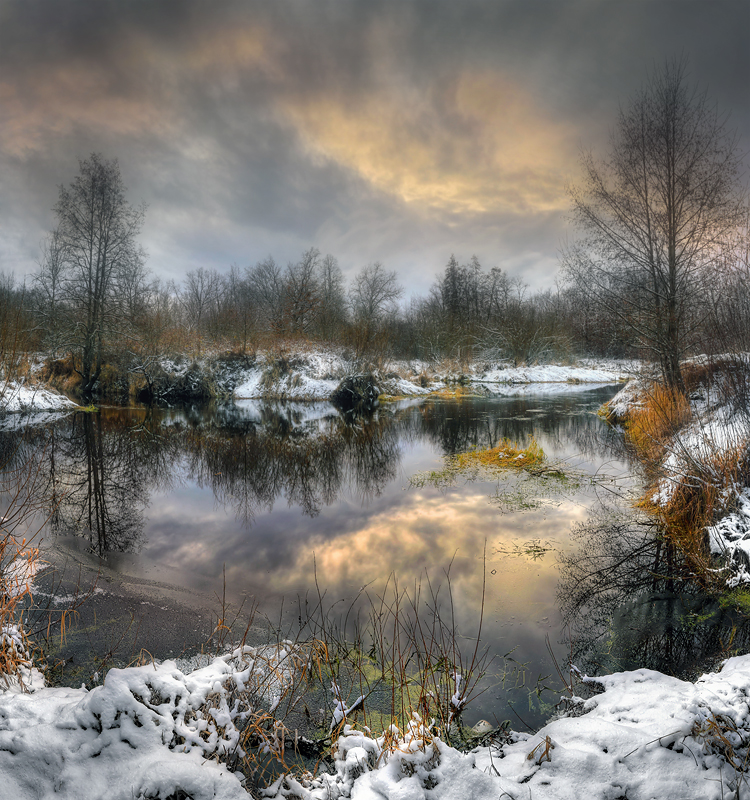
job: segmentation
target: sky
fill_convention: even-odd
[[[409,295],[426,293],[453,253],[464,263],[475,253],[486,270],[496,265],[536,289],[554,287],[560,248],[572,232],[567,187],[579,179],[582,148],[604,157],[619,110],[668,59],[687,58],[689,82],[705,90],[736,133],[741,151],[750,152],[750,3],[745,0],[271,0],[85,0],[0,0],[0,271],[22,277],[36,270],[43,238],[55,225],[54,207],[60,187],[73,181],[80,161],[95,152],[118,160],[131,203],[148,205],[141,237],[152,273],[179,282],[188,270],[250,266],[270,255],[284,265],[312,246],[336,256],[347,278],[374,260],[397,272]]]

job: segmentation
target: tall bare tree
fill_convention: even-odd
[[[299,335],[308,333],[314,321],[320,306],[320,295],[317,277],[320,261],[320,251],[313,247],[303,253],[301,259],[296,263],[289,263],[284,274],[284,316],[290,332]]]
[[[384,332],[386,321],[396,315],[398,301],[403,294],[403,289],[398,282],[395,271],[387,271],[379,261],[364,267],[355,277],[349,292],[349,299],[357,332],[357,349],[363,352],[372,346],[377,334]]]
[[[44,330],[43,344],[49,348],[53,356],[57,357],[61,343],[61,331],[65,308],[64,303],[65,262],[63,248],[59,231],[52,231],[42,245],[42,256],[39,262],[39,270],[34,277],[34,283],[37,290],[37,310],[40,322],[39,327]]]
[[[63,294],[69,313],[67,329],[68,345],[79,354],[77,370],[81,376],[81,393],[84,398],[92,397],[101,373],[106,337],[122,333],[122,315],[117,288],[120,277],[139,268],[144,260],[144,254],[136,239],[143,223],[145,207],[134,208],[127,201],[118,162],[104,160],[101,155],[95,153],[81,162],[79,174],[68,187],[61,186],[55,210],[59,223],[54,235],[64,269]]]
[[[328,253],[321,261],[318,270],[318,282],[320,297],[317,326],[320,333],[324,338],[332,338],[341,332],[342,328],[346,321],[346,302],[343,273],[336,258]]]
[[[251,268],[246,268],[246,277],[250,299],[256,310],[259,326],[266,331],[276,333],[280,332],[283,327],[284,283],[282,271],[271,255]]]
[[[571,190],[575,220],[583,235],[579,242],[567,249],[562,261],[569,277],[585,292],[632,329],[660,365],[664,381],[674,388],[684,390],[679,359],[696,344],[701,318],[705,284],[718,262],[721,242],[742,220],[743,193],[739,184],[740,156],[735,138],[705,94],[688,84],[685,61],[674,61],[655,74],[627,108],[621,110],[606,159],[598,160],[589,152],[582,156],[584,182]]]
[[[179,301],[185,312],[187,321],[187,327],[194,328],[200,334],[203,328],[209,324],[216,312],[224,291],[224,282],[220,273],[215,269],[199,267],[186,274],[184,284],[179,295]]]

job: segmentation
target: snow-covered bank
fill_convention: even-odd
[[[750,796],[746,774],[750,736],[750,656],[730,658],[719,672],[702,676],[694,685],[647,669],[596,678],[605,691],[586,701],[573,701],[571,715],[556,719],[532,736],[514,733],[504,742],[463,754],[437,740],[417,719],[403,735],[376,738],[349,725],[335,747],[335,766],[331,774],[290,777],[255,796],[308,800],[350,797],[359,800],[453,800],[461,799],[562,800],[664,799],[701,800]],[[103,685],[92,690],[39,688],[28,693],[7,690],[0,695],[0,771],[3,777],[2,796],[25,800],[51,796],[81,800],[188,797],[194,800],[236,800],[249,797],[238,776],[222,764],[238,753],[243,717],[249,709],[240,694],[252,685],[255,653],[249,648],[223,657],[185,676],[173,661],[108,672]]]
[[[125,403],[131,395],[144,402],[174,403],[204,401],[214,396],[238,400],[253,399],[304,401],[330,400],[343,380],[350,376],[364,374],[373,375],[381,394],[390,397],[421,397],[454,385],[469,386],[484,394],[504,396],[520,393],[509,388],[539,384],[610,384],[623,381],[640,367],[637,362],[617,360],[587,359],[568,365],[538,365],[517,367],[505,362],[478,361],[466,363],[389,359],[372,362],[356,357],[345,348],[333,346],[317,347],[292,345],[282,348],[243,355],[206,353],[196,358],[162,358],[121,376],[119,394],[111,387],[102,387],[103,395]],[[7,382],[0,392],[0,412],[39,412],[56,413],[76,408],[75,403],[41,383]],[[43,374],[52,374],[41,355],[33,354],[30,358],[32,381],[38,381]]]
[[[77,800],[166,798],[180,791],[194,800],[234,800],[247,797],[238,777],[217,761],[205,760],[215,754],[224,756],[238,747],[238,733],[231,720],[222,686],[233,673],[227,659],[185,676],[171,663],[108,671],[104,685],[93,689],[43,688],[30,693],[6,691],[0,697],[0,769],[3,797],[26,800],[52,796]],[[213,715],[208,712],[207,697],[219,695]]]
[[[748,357],[733,355],[713,358],[697,357],[686,361],[683,366],[689,398],[683,411],[678,412],[667,397],[657,396],[660,387],[645,378],[630,381],[606,406],[612,421],[623,421],[626,427],[636,424],[641,439],[650,438],[664,449],[659,465],[659,477],[650,490],[649,500],[661,509],[682,501],[681,494],[686,488],[718,495],[713,504],[713,517],[704,522],[711,553],[720,557],[725,566],[716,574],[723,574],[729,587],[750,582],[750,488],[746,487],[748,459],[750,451],[750,412],[744,387],[749,368]],[[665,435],[663,441],[657,441],[660,435],[638,422],[638,414],[650,414],[662,419]]]
[[[471,376],[474,382],[484,384],[572,383],[586,383],[611,384],[624,381],[638,372],[641,366],[639,362],[620,360],[605,360],[583,359],[573,365],[540,365],[516,367],[503,364],[477,365],[472,369]]]
[[[284,354],[258,353],[252,366],[244,369],[237,375],[233,395],[237,399],[279,398],[294,400],[328,400],[344,377],[363,371],[373,372],[382,394],[390,396],[424,396],[458,382],[476,386],[487,393],[507,395],[509,386],[544,383],[569,384],[610,384],[623,381],[638,368],[638,363],[630,361],[600,360],[585,359],[574,365],[543,365],[516,367],[503,363],[475,362],[463,368],[453,363],[430,363],[417,360],[409,361],[392,360],[379,368],[354,361],[344,352],[331,349],[323,351],[300,351]]]
[[[72,400],[52,390],[36,384],[27,384],[23,382],[9,381],[0,383],[0,413],[66,412],[79,407]]]

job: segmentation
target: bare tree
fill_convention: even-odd
[[[64,304],[65,260],[60,234],[57,230],[51,232],[42,245],[42,254],[39,264],[39,270],[34,277],[34,282],[37,292],[37,312],[41,323],[40,327],[44,330],[44,344],[51,350],[53,357],[57,357],[62,341],[63,318],[65,309]]]
[[[183,287],[179,294],[179,300],[186,314],[188,327],[193,328],[200,333],[205,326],[210,323],[222,298],[224,290],[224,283],[222,277],[217,270],[200,267],[195,270],[189,271],[186,275]]]
[[[343,274],[337,260],[333,255],[327,254],[320,262],[318,269],[318,282],[320,297],[320,305],[318,315],[318,328],[323,337],[330,338],[340,332],[346,321],[346,303]]]
[[[307,334],[313,323],[320,304],[319,289],[317,279],[317,273],[320,261],[320,252],[315,248],[310,248],[302,254],[300,262],[288,264],[284,277],[284,315],[287,321],[290,332],[294,334]]]
[[[403,289],[398,283],[396,273],[386,271],[379,261],[365,267],[356,275],[349,293],[349,299],[358,333],[358,350],[362,351],[372,346],[375,335],[383,331],[385,322],[397,312],[397,302],[403,293]]]
[[[117,160],[107,161],[95,153],[81,163],[79,173],[69,187],[60,187],[58,201],[55,208],[59,224],[53,238],[64,267],[64,297],[70,313],[67,326],[68,344],[80,355],[81,394],[86,399],[93,394],[102,369],[104,344],[107,337],[122,331],[121,303],[118,294],[118,278],[130,270],[136,270],[144,259],[144,253],[136,241],[144,219],[145,207],[133,208],[125,198],[125,190]]]
[[[252,268],[247,268],[246,273],[251,301],[257,309],[259,324],[268,331],[280,332],[283,321],[284,285],[282,271],[271,255],[264,260],[258,263]]]
[[[395,271],[389,272],[385,270],[380,262],[376,262],[363,268],[355,277],[350,293],[350,302],[356,319],[367,324],[375,323],[380,321],[396,309],[397,302],[403,294],[403,289],[398,283]]]
[[[694,345],[702,311],[703,288],[717,262],[721,241],[741,222],[743,197],[739,184],[740,157],[735,139],[705,94],[687,85],[685,62],[669,62],[620,114],[611,141],[608,159],[598,161],[589,153],[582,155],[584,182],[571,190],[575,220],[583,235],[581,241],[567,249],[562,259],[569,278],[611,313],[632,328],[660,365],[666,384],[683,390],[679,359]]]

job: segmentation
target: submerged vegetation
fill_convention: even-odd
[[[496,477],[508,471],[523,472],[538,478],[549,478],[566,481],[571,478],[560,465],[548,464],[543,449],[532,436],[526,446],[504,439],[494,446],[485,448],[476,448],[444,457],[445,464],[442,469],[415,473],[409,478],[410,485],[417,488],[427,485],[431,485],[439,488],[453,485],[459,477],[469,480],[480,478]],[[499,500],[508,498],[504,495]]]

